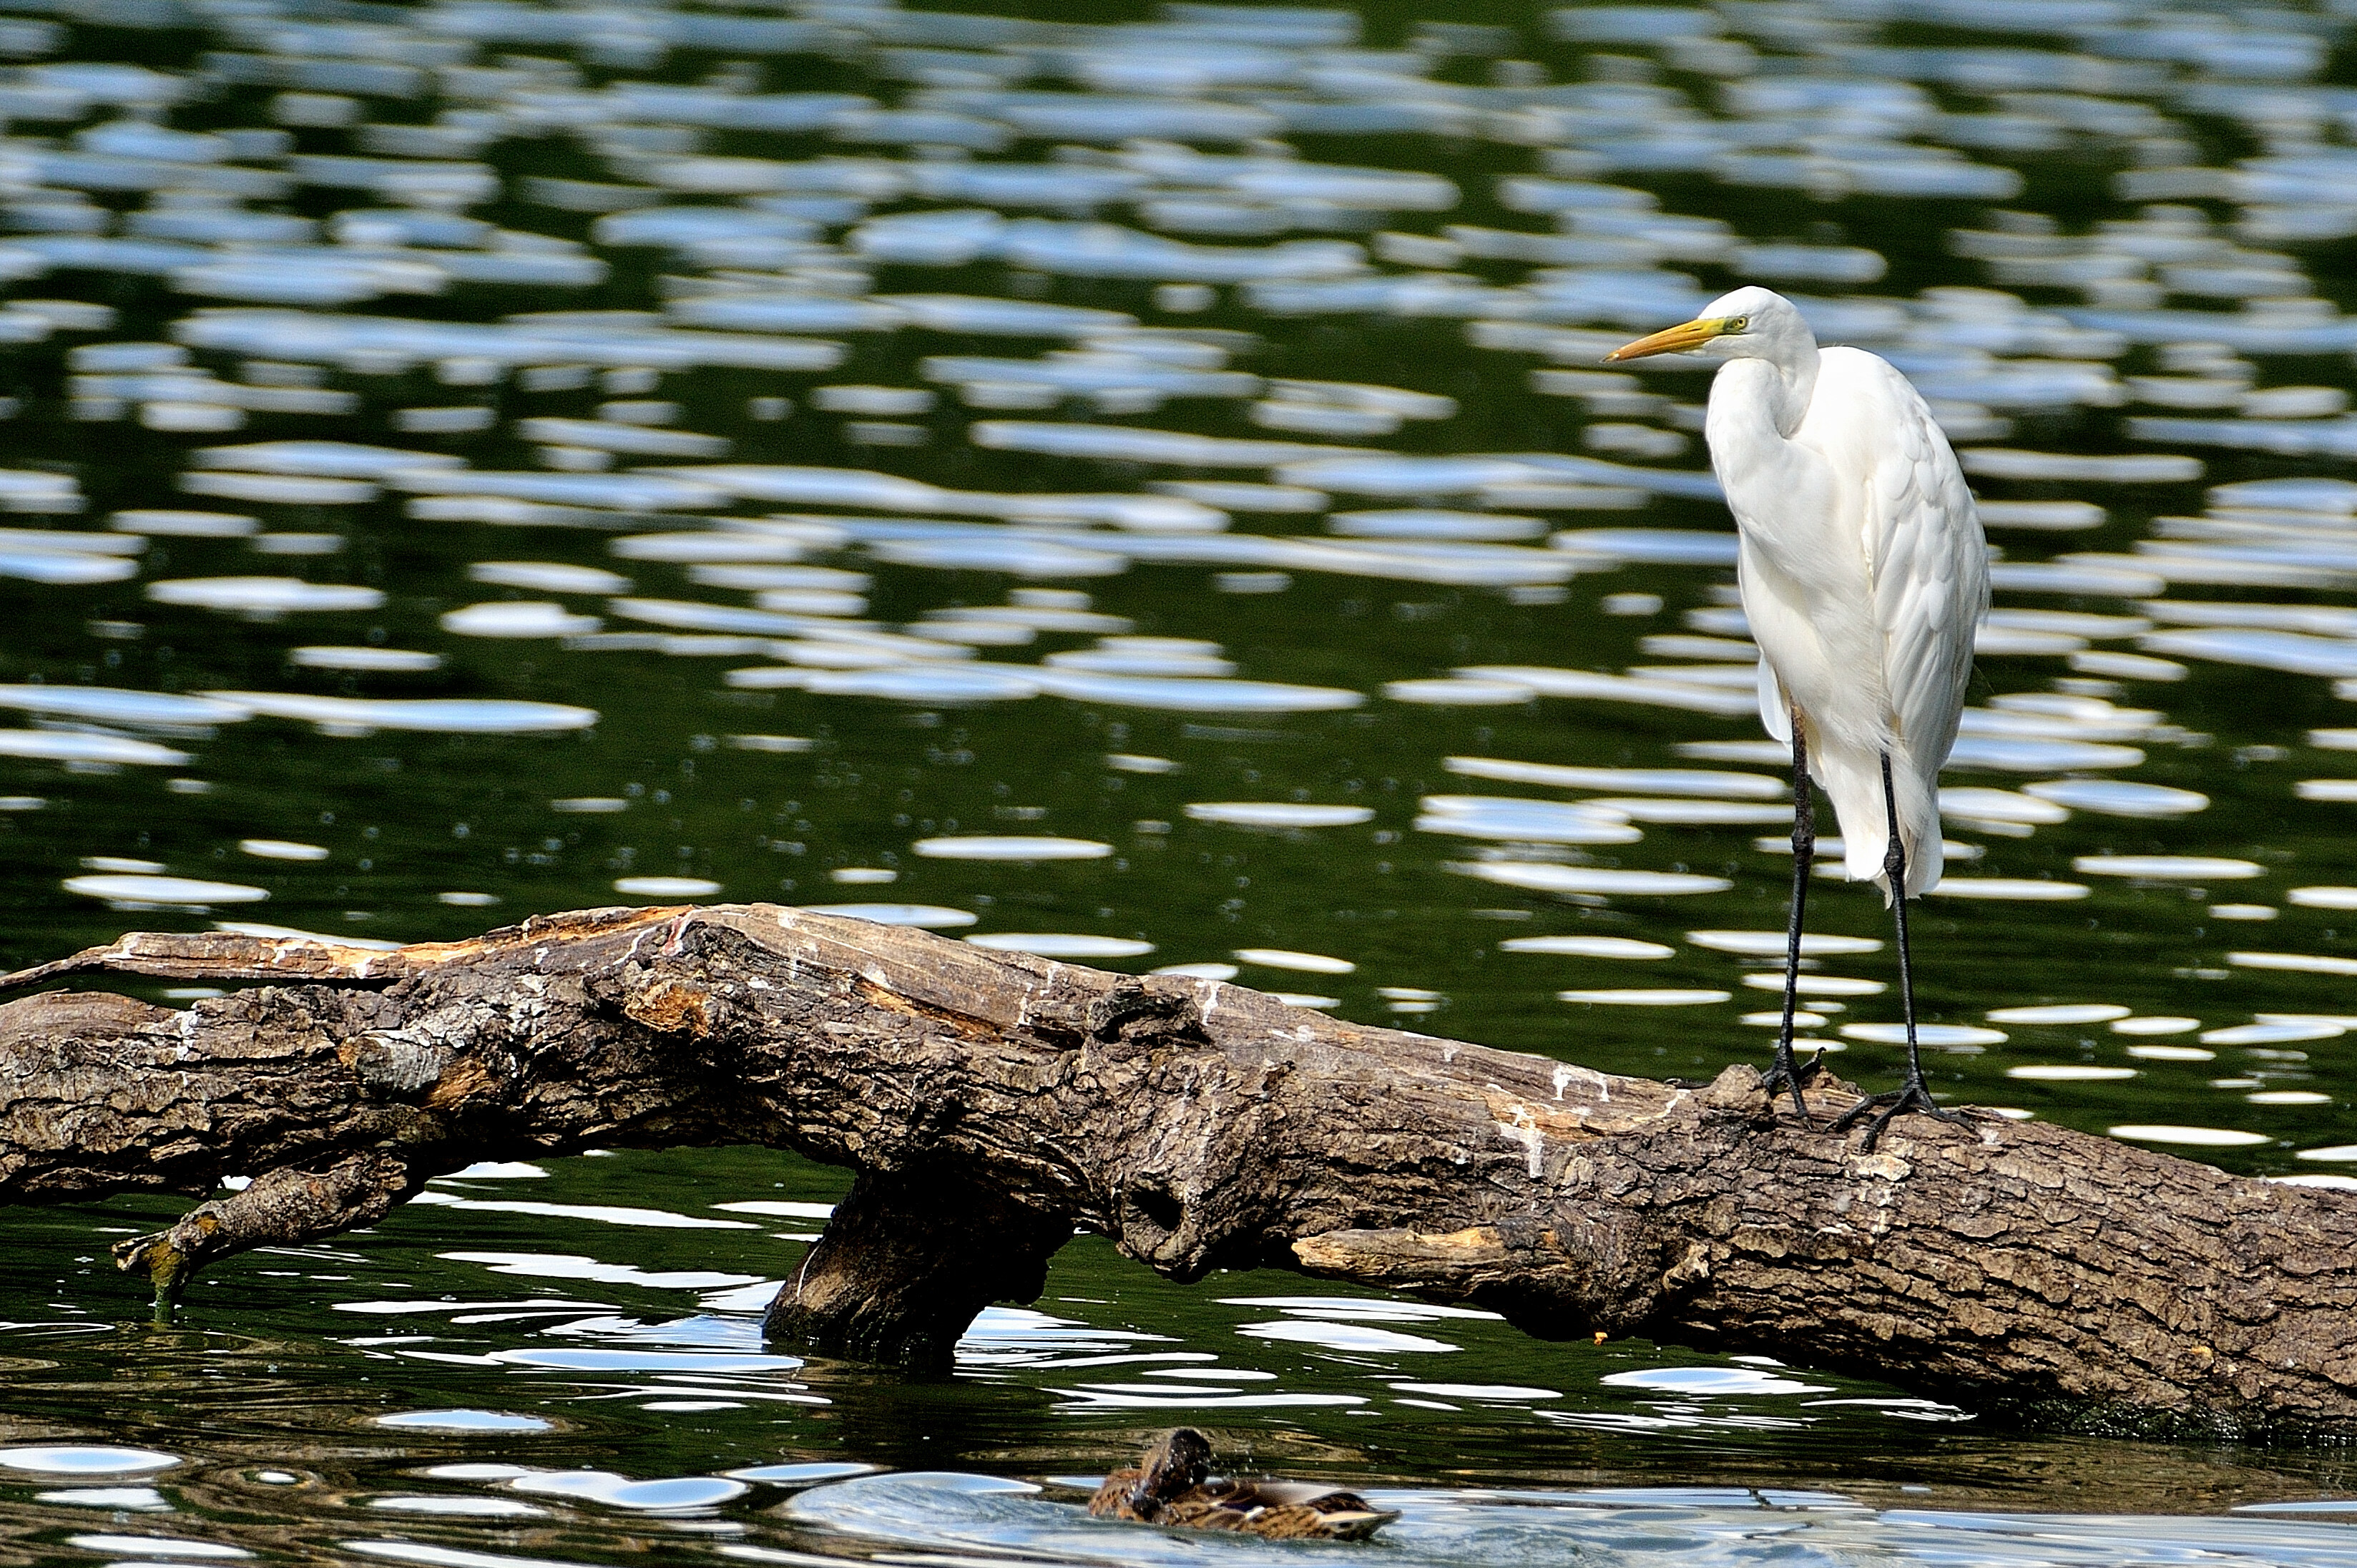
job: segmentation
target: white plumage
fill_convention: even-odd
[[[1739,591],[1760,657],[1760,707],[1769,733],[1790,744],[1794,708],[1806,726],[1811,773],[1833,802],[1846,842],[1847,876],[1882,884],[1888,830],[1880,763],[1889,756],[1910,895],[1935,886],[1942,871],[1936,778],[1953,746],[1971,666],[1973,636],[1989,603],[1986,549],[1973,499],[1950,446],[1917,391],[1885,360],[1855,348],[1821,349],[1796,308],[1770,290],[1738,289],[1709,305],[1694,326],[1746,325],[1681,346],[1727,358],[1712,387],[1705,427],[1712,461],[1740,534]]]
[[[1772,291],[1749,286],[1715,299],[1696,319],[1629,344],[1608,358],[1625,360],[1664,352],[1699,352],[1725,360],[1713,382],[1705,424],[1712,462],[1738,532],[1739,592],[1760,655],[1759,700],[1766,728],[1795,749],[1794,878],[1782,1027],[1768,1084],[1787,1088],[1806,1117],[1792,1044],[1800,943],[1814,828],[1801,766],[1831,800],[1843,832],[1848,878],[1877,882],[1895,908],[1908,1047],[1908,1079],[1901,1090],[1861,1101],[1835,1122],[1836,1131],[1878,1106],[1865,1142],[1869,1149],[1892,1118],[1910,1111],[1958,1121],[1932,1101],[1917,1046],[1906,917],[1906,897],[1935,886],[1943,871],[1936,779],[1957,734],[1976,629],[1990,599],[1986,547],[1973,499],[1951,447],[1918,392],[1887,360],[1855,348],[1821,349],[1799,311]],[[1893,817],[1904,875],[1892,886]]]

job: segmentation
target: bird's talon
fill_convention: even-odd
[[[1910,1112],[1958,1125],[1969,1125],[1974,1118],[1968,1112],[1939,1106],[1921,1080],[1913,1080],[1896,1090],[1862,1098],[1835,1119],[1830,1129],[1835,1134],[1843,1133],[1870,1112],[1878,1112],[1867,1125],[1860,1152],[1873,1154],[1885,1129],[1896,1119]]]
[[[1815,1079],[1822,1069],[1823,1051],[1815,1052],[1804,1062],[1797,1060],[1788,1045],[1780,1049],[1777,1059],[1761,1078],[1761,1086],[1772,1104],[1779,1092],[1789,1092],[1795,1112],[1804,1122],[1813,1125],[1813,1120],[1803,1098],[1803,1090]]]

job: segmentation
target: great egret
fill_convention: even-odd
[[[1704,425],[1714,467],[1738,526],[1739,593],[1760,655],[1759,700],[1765,728],[1793,748],[1794,864],[1782,1023],[1768,1087],[1785,1090],[1806,1119],[1792,1044],[1805,898],[1815,842],[1810,779],[1825,789],[1845,835],[1848,879],[1876,881],[1894,912],[1909,1062],[1903,1087],[1857,1104],[1834,1124],[1838,1132],[1874,1110],[1864,1144],[1869,1151],[1891,1120],[1910,1111],[1961,1122],[1934,1102],[1923,1078],[1916,1033],[1905,901],[1936,885],[1943,868],[1936,779],[1956,736],[1976,628],[1990,601],[1985,543],[1975,504],[1952,449],[1921,395],[1889,362],[1859,349],[1819,348],[1811,328],[1792,303],[1766,288],[1743,287],[1712,301],[1696,319],[1641,338],[1607,355],[1609,361],[1684,351],[1719,358]]]

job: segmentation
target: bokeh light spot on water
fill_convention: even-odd
[[[464,1197],[434,1187],[414,1196],[410,1201],[424,1207],[522,1215],[615,1225],[671,1230],[750,1229],[742,1222],[714,1219],[656,1208],[597,1204],[575,1204],[533,1200]]]
[[[555,1369],[612,1373],[644,1372],[713,1372],[736,1374],[789,1370],[803,1365],[800,1359],[788,1356],[680,1351],[619,1347],[522,1348],[502,1354],[500,1359],[514,1365]]]
[[[38,1492],[34,1495],[38,1501],[78,1507],[123,1511],[172,1511],[173,1505],[162,1492],[154,1487],[67,1487]]]
[[[1456,1345],[1424,1336],[1411,1335],[1366,1324],[1303,1319],[1287,1320],[1243,1326],[1237,1332],[1248,1337],[1296,1342],[1344,1352],[1397,1352],[1429,1353],[1457,1351]]]
[[[1667,1367],[1652,1369],[1609,1374],[1601,1380],[1608,1386],[1633,1388],[1697,1398],[1733,1394],[1792,1395],[1835,1392],[1830,1386],[1812,1383],[1750,1368]]]
[[[72,1475],[135,1474],[174,1467],[186,1462],[178,1456],[149,1450],[103,1445],[51,1444],[0,1447],[0,1468],[40,1474]]]
[[[597,630],[603,623],[599,618],[571,612],[554,601],[497,601],[469,606],[444,613],[438,619],[442,628],[456,635],[482,638],[559,638],[577,636]]]
[[[1232,956],[1244,964],[1286,971],[1320,974],[1341,975],[1354,972],[1357,967],[1353,961],[1335,956],[1277,949],[1255,948],[1237,950]]]
[[[214,578],[153,581],[148,586],[147,596],[159,604],[193,606],[267,618],[292,613],[370,610],[382,607],[385,596],[381,590],[360,585],[316,584],[290,578],[257,576],[229,576]]]
[[[2006,1042],[2009,1036],[2003,1031],[1974,1026],[1926,1022],[1917,1025],[1916,1032],[1919,1041],[1925,1046],[1946,1048],[1983,1047]],[[1857,1023],[1841,1025],[1839,1032],[1846,1039],[1888,1045],[1906,1043],[1907,1028],[1903,1023]]]
[[[504,1519],[546,1517],[548,1510],[514,1499],[458,1496],[406,1495],[373,1498],[368,1500],[368,1508],[388,1512],[462,1518]]]
[[[2157,879],[2216,880],[2244,879],[2262,875],[2265,868],[2255,862],[2219,856],[2118,855],[2079,855],[2072,865],[2081,874]]]
[[[726,1472],[729,1478],[783,1487],[799,1487],[842,1479],[856,1475],[871,1473],[877,1466],[856,1462],[836,1461],[818,1461],[803,1463],[785,1463],[750,1466]]]
[[[1710,875],[1574,866],[1551,863],[1495,861],[1488,862],[1450,863],[1448,868],[1482,880],[1533,891],[1573,895],[1615,895],[1694,896],[1725,891],[1732,886],[1731,879]]]
[[[912,852],[923,857],[949,860],[1039,862],[1099,859],[1113,854],[1113,845],[1104,843],[1044,835],[968,835],[923,839],[911,845]]]
[[[380,730],[455,735],[518,735],[585,729],[596,724],[598,716],[595,710],[571,704],[495,699],[367,699],[254,692],[212,692],[202,694],[242,704],[257,714],[309,722],[323,734],[345,737],[365,736]]]
[[[2065,779],[2024,784],[2023,793],[2078,810],[2127,817],[2172,817],[2200,811],[2210,805],[2209,797],[2199,792],[2124,780],[2093,779],[2081,780]]]
[[[997,933],[969,936],[963,940],[970,944],[996,950],[1028,953],[1035,956],[1087,961],[1134,958],[1154,951],[1156,944],[1139,940],[1075,933]]]
[[[376,1424],[392,1428],[491,1434],[496,1433],[516,1434],[550,1431],[552,1423],[543,1418],[477,1410],[452,1409],[401,1412],[376,1417]]]
[[[1990,1011],[1986,1016],[1994,1024],[2069,1026],[2113,1022],[2128,1017],[2131,1009],[2113,1004],[2051,1004],[2007,1007]]]
[[[1889,989],[1885,983],[1860,977],[1815,974],[1800,974],[1790,977],[1790,984],[1797,995],[1816,999],[1834,997],[1856,997],[1879,994]],[[1749,973],[1743,976],[1743,983],[1749,989],[1780,991],[1787,988],[1787,972],[1781,969]]]
[[[610,1472],[593,1470],[532,1472],[507,1483],[517,1491],[595,1503],[606,1507],[634,1511],[668,1512],[707,1509],[746,1495],[751,1489],[745,1482],[718,1477],[683,1477],[636,1481]]]
[[[421,650],[324,645],[314,645],[290,649],[286,661],[296,668],[391,673],[423,673],[440,669],[444,660],[440,654]]]
[[[1684,937],[1696,946],[1749,958],[1783,957],[1788,950],[1789,934],[1775,930],[1689,930]],[[1881,939],[1842,936],[1820,932],[1803,932],[1800,949],[1803,959],[1877,952],[1886,945]]]
[[[2357,959],[2335,954],[2300,953],[2250,950],[2232,950],[2226,956],[2228,963],[2236,967],[2258,970],[2345,976],[2357,974]]]
[[[1532,702],[1538,694],[1536,687],[1514,681],[1452,678],[1428,678],[1387,682],[1382,693],[1392,701],[1433,706],[1475,706],[1516,705]]]
[[[812,913],[839,916],[872,921],[877,924],[911,927],[926,929],[952,929],[977,923],[979,917],[971,911],[938,906],[888,903],[847,903],[804,906]]]
[[[2348,1032],[2349,1024],[2320,1019],[2281,1022],[2264,1021],[2208,1030],[2198,1036],[2204,1045],[2268,1046],[2336,1037]]]
[[[2068,902],[2088,897],[2093,890],[2085,885],[2054,880],[1995,877],[1944,876],[1940,884],[1927,890],[1929,895],[1954,898],[1977,898],[2008,902]]]
[[[2336,157],[2350,18],[2331,14],[1568,6],[1538,17],[1194,6],[1076,19],[858,5],[767,14],[648,5],[608,16],[475,4],[328,16],[104,1],[0,26],[20,131],[5,215],[0,576],[19,629],[0,746],[23,964],[147,926],[384,946],[579,905],[766,898],[975,938],[979,945],[1197,982],[1333,976],[1334,996],[1272,992],[1355,1026],[1405,1023],[1652,1078],[1759,1058],[1783,977],[1790,751],[1757,730],[1757,652],[1732,587],[1738,547],[1699,446],[1706,366],[1599,357],[1744,280],[1790,288],[1824,338],[1890,356],[1961,450],[1999,555],[1976,679],[1942,793],[1949,877],[1916,915],[1916,983],[1943,1096],[2020,1095],[2068,1126],[2204,1132],[2194,1094],[2259,1141],[2175,1146],[2233,1169],[2340,1183],[2345,1069],[2352,729],[2328,711],[2357,696],[2350,391],[2336,249],[2357,233]],[[1059,1255],[1040,1312],[986,1312],[921,1410],[840,1372],[628,1360],[739,1352],[842,1188],[784,1155],[616,1149],[437,1179],[415,1210],[235,1275],[268,1355],[143,1343],[210,1488],[61,1486],[19,1504],[38,1530],[99,1508],[198,1507],[224,1541],[249,1511],[316,1541],[318,1497],[361,1499],[384,1533],[350,1554],[458,1565],[473,1536],[528,1518],[549,1561],[607,1553],[614,1509],[649,1502],[748,1562],[831,1552],[1284,1555],[1078,1522],[1072,1502],[955,1468],[1101,1470],[1148,1424],[1198,1417],[1270,1467],[1468,1473],[1465,1491],[1402,1491],[1390,1539],[1418,1562],[1773,1552],[2006,1551],[2110,1564],[2128,1541],[2304,1563],[2327,1546],[2138,1518],[2137,1466],[2016,1439],[1918,1466],[1949,1496],[1989,1476],[2082,1518],[1908,1509],[1753,1482],[1917,1464],[1913,1425],[1963,1416],[1865,1387],[1794,1400],[1641,1343],[1555,1346],[1359,1296],[1243,1309],[1163,1286],[1086,1240]],[[22,1300],[27,1420],[135,1448],[149,1430],[73,1392],[120,1380],[119,1287],[41,1261],[96,1254],[86,1215],[11,1210]],[[1796,977],[1822,1047],[1889,1065],[1897,970],[1873,892],[1820,884]],[[339,1433],[390,1411],[508,1410],[554,1423],[529,1437],[403,1431],[398,1459],[301,1443],[298,1397]],[[1429,1352],[1240,1336],[1238,1311],[1455,1341],[1450,1383],[1408,1383]],[[371,1343],[302,1314],[313,1276],[370,1278]],[[809,1502],[790,1528],[718,1493],[774,1456]],[[2292,1473],[2208,1457],[2158,1497],[2225,1499]],[[1487,1493],[1569,1463],[1679,1486]],[[126,1534],[89,1549],[141,1561],[184,1543]],[[922,1476],[826,1471],[920,1453]],[[527,1470],[582,1491],[520,1502]],[[593,1350],[624,1366],[497,1359]],[[530,1465],[437,1466],[453,1447]],[[1684,1390],[1601,1382],[1655,1368]]]
[[[328,859],[332,852],[324,846],[291,841],[256,838],[241,840],[238,846],[242,853],[257,858],[293,862],[314,862]]]
[[[619,877],[613,884],[614,891],[630,897],[651,898],[708,898],[722,892],[722,884],[712,879],[684,876],[650,876]]]
[[[100,875],[68,878],[63,886],[70,892],[127,908],[157,908],[179,906],[196,908],[262,901],[271,897],[267,889],[241,885],[158,875]]]
[[[2158,1036],[2190,1032],[2201,1028],[2201,1021],[2197,1018],[2169,1015],[2145,1015],[2117,1018],[2110,1024],[2111,1032],[2138,1036]]]
[[[2121,1124],[2107,1129],[2110,1136],[2136,1142],[2181,1146],[2212,1147],[2246,1146],[2269,1142],[2268,1134],[2245,1131],[2165,1124]]]
[[[1509,939],[1498,944],[1501,950],[1582,957],[1643,960],[1667,959],[1675,953],[1674,946],[1633,938],[1567,934]]]
[[[1291,802],[1189,802],[1183,809],[1188,819],[1231,825],[1278,828],[1309,828],[1355,825],[1371,820],[1374,814],[1372,808]]]
[[[0,757],[52,761],[99,768],[114,768],[125,765],[146,767],[179,767],[193,760],[188,753],[160,744],[119,735],[59,731],[0,729]]]
[[[1223,983],[1234,979],[1241,972],[1238,965],[1219,961],[1205,961],[1161,966],[1150,972],[1157,974]]]
[[[1423,797],[1414,826],[1421,832],[1532,843],[1607,844],[1635,843],[1643,837],[1642,831],[1631,825],[1627,812],[1588,802],[1567,802],[1495,796],[1434,795]]]
[[[1729,1000],[1732,993],[1723,990],[1665,988],[1609,988],[1592,990],[1566,990],[1556,993],[1557,1001],[1595,1004],[1644,1006],[1682,1006],[1709,1004]]]

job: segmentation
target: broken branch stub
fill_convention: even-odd
[[[130,1189],[208,1194],[231,1176],[257,1179],[123,1250],[169,1296],[207,1259],[372,1223],[431,1177],[479,1159],[538,1157],[591,1147],[767,1144],[858,1171],[851,1194],[769,1313],[772,1335],[871,1357],[937,1365],[983,1304],[1036,1297],[1048,1260],[1074,1225],[1107,1235],[1125,1254],[1183,1282],[1224,1265],[1270,1265],[1496,1309],[1534,1334],[1638,1336],[1718,1350],[1764,1352],[2044,1422],[2145,1431],[2357,1433],[2357,1198],[2256,1180],[2040,1123],[1896,1123],[1873,1155],[1824,1126],[1856,1094],[1822,1079],[1809,1091],[1813,1123],[1775,1108],[1743,1066],[1698,1090],[1338,1020],[1222,983],[1110,974],[861,922],[759,905],[564,914],[464,941],[381,951],[255,938],[137,935],[16,978],[123,972],[260,986],[175,1011],[106,994],[41,993],[0,1006],[0,1202],[66,1201]]]
[[[812,1346],[864,1359],[946,1369],[957,1341],[982,1308],[996,1301],[1032,1302],[1042,1293],[1049,1260],[1074,1230],[1070,1215],[1036,1210],[952,1171],[921,1166],[887,1173],[861,1171],[800,1268],[783,1283],[765,1313],[764,1331],[770,1339]]]

